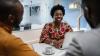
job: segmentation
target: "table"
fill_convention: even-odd
[[[34,43],[36,44],[32,44],[32,49],[33,47],[35,51],[41,56],[64,56],[66,52],[66,50],[64,50],[58,49],[48,44],[42,43]],[[54,52],[54,54],[50,55],[46,55],[42,53],[44,52],[46,47],[52,47],[52,48]]]

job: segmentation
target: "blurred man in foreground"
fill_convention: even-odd
[[[0,56],[38,56],[38,54],[29,48],[28,45],[26,45],[21,39],[14,37],[16,36],[11,35],[13,27],[15,27],[19,25],[22,19],[23,11],[23,7],[21,3],[20,4],[19,0],[0,0]]]
[[[84,15],[87,21],[91,27],[93,29],[91,31],[80,34],[77,36],[75,36],[75,39],[74,37],[71,44],[70,42],[70,47],[69,45],[65,56],[100,56],[100,8],[99,4],[100,6],[100,1],[98,0],[82,0],[82,6],[84,13]]]

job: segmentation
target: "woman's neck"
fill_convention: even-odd
[[[61,23],[59,22],[54,22],[54,28],[59,28]]]

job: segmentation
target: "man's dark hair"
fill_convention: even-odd
[[[64,13],[62,14],[65,15],[65,10],[63,6],[58,4],[58,5],[53,6],[53,8],[51,10],[50,15],[53,17],[56,10],[60,10]]]
[[[82,6],[81,6],[83,9],[85,18],[89,18],[87,19],[86,19],[92,28],[93,28],[97,27],[100,23],[100,5],[99,7],[100,3],[99,0],[82,0]]]
[[[9,14],[15,14],[16,11],[15,10],[16,3],[20,1],[17,0],[0,0],[0,18],[1,16],[0,21],[5,21],[7,18]]]

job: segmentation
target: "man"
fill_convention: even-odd
[[[14,27],[18,26],[22,19],[23,11],[23,7],[21,3],[17,0],[0,0],[0,56],[38,56],[38,54],[29,48],[28,45],[25,44],[21,41],[23,40],[19,40],[21,39],[14,37],[16,36],[11,35],[13,27]]]
[[[99,35],[100,31],[100,5],[99,7],[100,1],[98,0],[82,0],[82,6],[84,13],[84,15],[87,21],[93,30],[92,30],[88,32],[83,32],[85,33],[79,34],[78,36],[74,36],[76,37],[74,38],[73,39],[69,46],[68,47],[67,51],[65,56],[100,56],[100,33]]]

